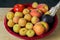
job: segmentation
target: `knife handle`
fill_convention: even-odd
[[[60,1],[59,1],[56,6],[52,7],[49,11],[51,16],[55,16],[55,15],[57,11],[60,7]]]

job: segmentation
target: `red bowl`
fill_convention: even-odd
[[[26,40],[33,40],[46,37],[47,36],[53,32],[56,28],[58,23],[58,20],[57,15],[55,15],[54,20],[54,22],[51,29],[47,32],[39,36],[30,37],[24,36],[22,36],[14,32],[12,32],[14,31],[10,29],[12,28],[9,28],[7,24],[7,19],[5,15],[4,19],[4,25],[6,29],[8,32],[16,37],[25,39]],[[15,12],[13,10],[10,11]]]

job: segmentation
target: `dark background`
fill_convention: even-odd
[[[0,7],[12,7],[16,4],[19,3],[23,4],[28,3],[38,2],[39,3],[44,3],[48,4],[49,7],[55,6],[59,1],[60,0],[0,0]]]

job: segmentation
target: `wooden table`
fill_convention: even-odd
[[[13,36],[8,33],[4,27],[3,21],[4,17],[9,10],[11,10],[11,8],[0,8],[0,40],[22,40],[24,39],[20,39]],[[60,8],[57,13],[58,19],[58,24],[56,30],[48,36],[42,39],[38,39],[41,40],[60,40]]]

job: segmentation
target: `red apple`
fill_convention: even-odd
[[[44,12],[44,13],[48,11],[48,5],[44,4],[39,4],[37,8],[43,12]]]
[[[30,10],[33,10],[33,8],[31,7],[26,7]]]
[[[20,4],[16,4],[14,7],[14,12],[19,12],[23,11],[24,7],[24,5]]]
[[[39,22],[35,24],[33,28],[34,32],[35,30],[36,35],[42,35],[44,33],[45,29],[41,23]]]
[[[45,28],[46,33],[49,29],[49,26],[47,22],[41,21],[40,22]]]

